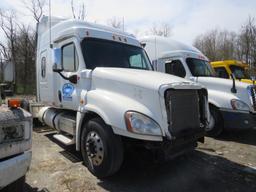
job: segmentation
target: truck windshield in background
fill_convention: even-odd
[[[209,63],[209,62],[199,59],[193,58],[192,58],[187,58],[186,61],[188,66],[190,70],[192,75],[196,77],[204,76],[213,77],[215,76],[215,74],[212,68]]]
[[[152,70],[149,60],[145,52],[142,48],[121,43],[106,40],[102,40],[93,38],[85,38],[81,43],[83,55],[84,57],[87,69],[94,69],[97,67],[105,67],[124,68],[128,68],[148,70]]]
[[[233,74],[234,74],[236,79],[250,79],[249,75],[248,75],[243,67],[232,65],[230,65],[230,69]]]

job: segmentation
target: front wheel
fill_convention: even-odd
[[[212,106],[210,106],[210,121],[208,127],[206,128],[206,132],[207,136],[216,137],[220,135],[222,133],[223,129],[223,120],[220,113],[218,109]]]
[[[117,172],[120,168],[122,164],[123,160],[123,147],[122,142],[120,137],[114,134],[110,126],[106,125],[102,119],[98,118],[95,118],[88,121],[83,128],[81,139],[81,150],[84,162],[87,167],[92,174],[99,178],[102,178],[110,176]]]

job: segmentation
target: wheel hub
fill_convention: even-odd
[[[96,132],[93,131],[88,133],[86,140],[86,150],[88,158],[91,162],[94,165],[98,166],[102,163],[104,155],[104,151],[102,139],[100,137]]]

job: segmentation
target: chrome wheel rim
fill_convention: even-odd
[[[93,165],[98,166],[103,162],[104,154],[104,148],[103,143],[101,138],[96,132],[92,131],[87,135],[86,142],[86,151],[88,158]]]

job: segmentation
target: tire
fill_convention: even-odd
[[[122,142],[121,137],[114,134],[111,127],[105,124],[101,118],[93,118],[87,122],[83,128],[81,136],[81,150],[84,162],[87,167],[92,174],[99,178],[103,178],[111,176],[119,170],[123,162],[123,146]]]
[[[22,177],[14,182],[5,187],[2,191],[3,192],[24,192],[25,178],[25,176]]]
[[[210,121],[209,126],[210,127],[206,128],[206,135],[212,137],[216,137],[220,135],[222,133],[224,125],[222,117],[220,113],[217,108],[216,108],[212,106],[210,106],[210,119],[211,117]]]

